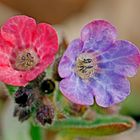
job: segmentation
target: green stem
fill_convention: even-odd
[[[31,123],[30,132],[31,140],[43,140],[44,139],[43,136],[43,128],[39,127],[40,126],[36,126],[32,124]]]

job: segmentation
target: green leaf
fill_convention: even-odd
[[[38,126],[36,126],[32,124],[31,123],[30,133],[32,140],[43,140],[43,136],[42,129],[44,129]]]
[[[18,89],[19,87],[12,86],[10,85],[6,85],[6,86],[8,90],[10,95],[16,94],[15,93]]]
[[[96,120],[92,121],[90,121],[79,119],[70,118],[68,119],[57,121],[54,122],[53,126],[49,126],[51,127],[47,128],[53,131],[59,132],[64,135],[69,135],[70,137],[74,137],[78,136],[83,137],[103,136],[107,135],[111,135],[126,131],[135,126],[135,122],[131,119],[126,117],[116,116],[101,116],[103,117],[98,117]]]

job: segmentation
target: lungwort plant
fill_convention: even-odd
[[[44,23],[38,23],[32,18],[27,16],[19,15],[11,18],[1,27],[0,32],[0,81],[6,84],[9,91],[9,94],[15,102],[15,108],[13,111],[13,115],[21,122],[28,120],[31,126],[31,135],[33,140],[38,139],[42,139],[41,129],[46,128],[48,132],[54,132],[59,135],[70,138],[77,137],[85,137],[102,136],[116,134],[130,129],[135,126],[135,121],[128,117],[121,116],[119,113],[119,103],[126,99],[126,98],[130,93],[130,84],[127,78],[135,75],[140,64],[140,53],[137,47],[129,41],[123,40],[117,40],[117,35],[115,27],[105,20],[96,20],[89,23],[82,28],[80,37],[69,43],[64,39],[63,39],[58,48],[58,39],[56,31],[51,25]]]

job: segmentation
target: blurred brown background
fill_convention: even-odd
[[[66,27],[66,31],[70,29],[72,32],[75,31],[76,33],[72,33],[71,37],[73,38],[72,34],[73,35],[78,35],[77,33],[79,33],[80,29],[83,25],[91,20],[95,19],[99,19],[101,18],[106,19],[113,23],[118,29],[119,35],[119,37],[123,38],[128,39],[134,42],[138,45],[140,44],[139,36],[140,36],[139,28],[140,22],[139,13],[140,5],[140,1],[138,0],[84,0],[32,0],[0,0],[1,4],[0,5],[0,21],[3,22],[9,17],[12,15],[19,14],[25,14],[31,16],[35,18],[39,21],[44,21],[53,24],[61,25],[65,25]],[[77,28],[77,30],[74,29]]]
[[[140,0],[0,0],[0,26],[10,17],[14,15],[20,14],[24,14],[35,18],[39,22],[47,22],[53,24],[58,32],[60,40],[63,33],[64,33],[68,41],[70,41],[80,36],[80,29],[87,23],[92,20],[97,19],[104,19],[108,20],[115,25],[118,30],[118,39],[124,39],[128,40],[132,42],[138,46],[140,46],[140,15],[139,17],[140,9]],[[140,140],[139,127],[135,132],[129,133],[113,137],[114,140]],[[132,92],[132,96],[140,96],[140,71],[131,81]],[[9,108],[9,102],[5,105],[5,110],[3,113],[0,111],[1,114],[3,114],[4,122],[10,122],[5,119],[10,119],[14,120],[12,118],[11,108]],[[130,103],[133,107],[132,112],[135,107],[139,108],[139,115],[140,113],[140,102],[134,100]],[[4,131],[9,127],[4,124],[3,123]],[[10,131],[14,133],[16,131],[12,129],[12,126],[8,126],[11,127]],[[0,90],[3,94],[3,87],[0,87]],[[3,140],[1,137],[1,129],[0,132],[0,140]],[[1,118],[2,115],[0,115],[0,119],[3,121]],[[5,140],[9,140],[8,138],[3,139]],[[1,93],[0,96],[4,96]],[[6,114],[10,112],[11,114]],[[15,124],[17,121],[15,119]],[[105,138],[107,140],[110,138]],[[13,140],[18,140],[17,138]],[[140,98],[137,99],[140,100]]]
[[[82,9],[82,8],[87,2],[87,0],[38,0],[40,1],[36,0],[2,0],[0,1],[11,7],[21,12],[21,13],[29,15],[36,18],[38,20],[44,21],[48,21],[50,23],[59,23],[73,13],[78,11]]]

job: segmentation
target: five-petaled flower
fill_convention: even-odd
[[[122,101],[129,95],[130,91],[130,86],[127,77],[131,77],[135,75],[140,63],[140,55],[139,51],[133,43],[123,40],[116,40],[116,30],[109,22],[102,20],[95,20],[84,27],[81,32],[81,37],[71,42],[68,47],[61,59],[58,69],[60,75],[63,80],[61,81],[59,86],[62,93],[71,101],[78,104],[85,105],[92,105],[95,99],[97,104],[103,107],[108,107]]]
[[[30,81],[36,78],[39,74],[43,72],[49,64],[51,64],[58,49],[58,41],[56,31],[49,25],[45,23],[41,23],[37,24],[36,23],[34,19],[26,16],[15,16],[11,18],[1,27],[0,32],[0,81],[4,82],[11,85],[20,86],[24,86]]]

